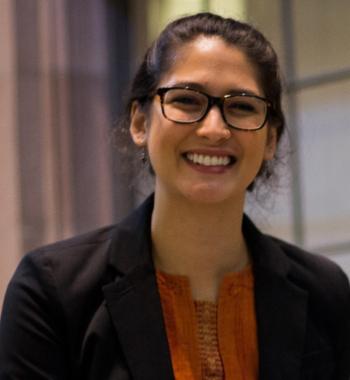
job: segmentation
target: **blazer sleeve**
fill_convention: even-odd
[[[67,352],[65,345],[65,333],[63,311],[58,302],[58,298],[55,293],[54,281],[48,264],[38,255],[28,255],[22,261],[16,271],[8,287],[5,297],[0,325],[0,380],[11,379],[30,379],[34,380],[45,379],[69,379]]]

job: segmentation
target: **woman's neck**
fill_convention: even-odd
[[[152,220],[152,230],[153,252],[156,268],[168,273],[184,275],[190,278],[192,283],[203,288],[204,284],[215,283],[214,289],[226,273],[241,270],[249,261],[248,253],[241,230],[244,198],[234,204],[197,204],[184,199],[169,198],[156,194]]]

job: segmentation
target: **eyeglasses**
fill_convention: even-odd
[[[167,88],[160,88],[155,92],[160,98],[162,112],[165,118],[176,123],[187,124],[198,122],[204,119],[214,104],[219,107],[223,119],[228,126],[235,129],[247,131],[253,131],[261,129],[266,123],[268,116],[268,111],[272,104],[266,99],[258,96],[245,93],[229,94],[222,97],[217,97],[211,96],[203,92],[186,87],[171,87]]]

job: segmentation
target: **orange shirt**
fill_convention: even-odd
[[[258,380],[258,352],[256,326],[254,298],[254,284],[251,266],[238,273],[231,273],[225,276],[220,286],[217,303],[206,301],[193,301],[188,278],[184,276],[172,275],[157,271],[157,278],[172,363],[176,380]]]

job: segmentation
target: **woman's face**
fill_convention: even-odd
[[[141,146],[147,146],[150,160],[156,176],[155,191],[171,197],[181,197],[194,202],[206,202],[243,201],[246,190],[256,176],[263,161],[272,159],[275,151],[276,139],[275,130],[267,126],[257,131],[242,131],[231,129],[226,125],[217,106],[212,107],[204,120],[191,124],[180,124],[166,119],[163,115],[159,96],[155,96],[148,113],[144,114],[138,105],[134,104],[131,117],[131,132],[134,142]],[[242,51],[229,45],[218,37],[207,37],[201,36],[177,50],[173,65],[160,81],[159,87],[188,86],[218,97],[234,92],[247,92],[260,96],[264,96],[255,68]],[[195,155],[201,159],[199,164],[192,161]],[[212,158],[217,156],[218,160]]]

